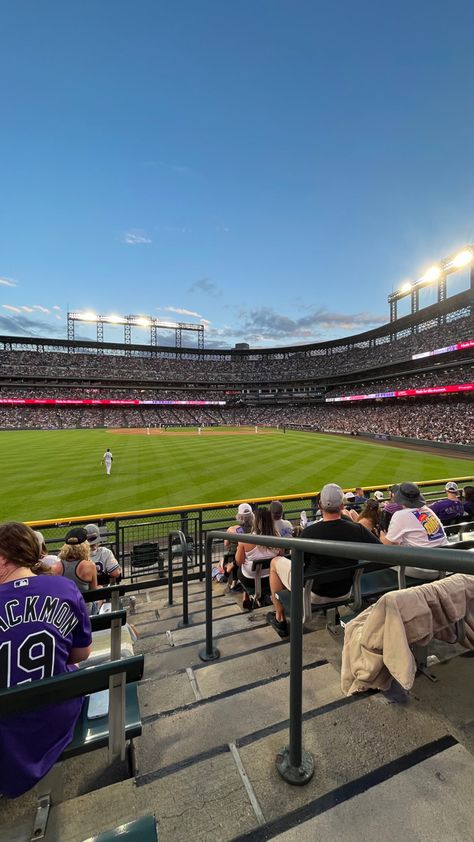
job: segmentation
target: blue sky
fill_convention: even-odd
[[[474,240],[474,128],[472,38],[474,11],[472,0],[425,0],[389,2],[385,0],[133,0],[21,0],[0,3],[0,95],[2,122],[0,137],[0,333],[64,336],[67,310],[150,315],[168,320],[205,321],[207,346],[232,347],[237,340],[264,347],[320,340],[351,334],[388,321],[387,295],[405,280],[419,278],[432,262]],[[107,338],[120,340],[120,328],[109,328]],[[147,341],[137,329],[134,341]]]

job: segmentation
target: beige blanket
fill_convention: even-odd
[[[459,619],[465,618],[465,632],[469,648],[474,649],[474,576],[456,574],[449,577],[430,583],[386,594],[374,605],[365,610],[346,625],[342,662],[341,687],[346,695],[373,689],[388,690],[394,677],[407,691],[413,684],[416,671],[416,663],[410,648],[411,644],[425,645],[434,638],[452,643],[456,642],[455,624]]]

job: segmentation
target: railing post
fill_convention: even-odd
[[[171,532],[168,536],[168,605],[171,606],[173,605],[173,578],[172,555],[172,536]]]
[[[212,541],[212,537],[207,537],[205,548],[205,583],[206,605],[206,647],[199,652],[199,656],[202,661],[208,661],[220,658],[220,651],[213,647],[212,630]]]
[[[302,550],[292,549],[291,556],[291,626],[290,649],[290,712],[289,745],[284,747],[277,756],[276,765],[281,776],[289,783],[295,785],[304,785],[312,778],[314,771],[314,761],[313,756],[302,748],[302,656],[303,634],[303,612],[304,556]]]
[[[188,556],[187,552],[188,546],[187,544],[186,535],[181,532],[176,533],[180,539],[182,558],[182,584],[183,606],[183,619],[178,623],[178,627],[186,626],[189,624],[188,613]]]
[[[203,517],[202,508],[198,513],[198,541],[199,574],[199,581],[202,581],[203,577]]]

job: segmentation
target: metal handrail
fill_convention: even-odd
[[[302,747],[302,665],[304,553],[375,562],[393,566],[413,566],[429,570],[459,572],[474,575],[474,559],[469,560],[466,551],[440,548],[429,549],[367,544],[363,543],[330,541],[317,539],[289,538],[233,533],[216,530],[207,533],[205,551],[206,630],[206,647],[198,654],[203,661],[215,660],[221,656],[219,650],[213,646],[212,631],[212,544],[215,539],[249,543],[261,546],[291,549],[291,602],[292,630],[290,638],[290,663],[289,746],[285,746],[277,756],[277,768],[282,777],[291,784],[302,785],[310,780],[314,771],[314,757]],[[322,576],[335,570],[326,569],[320,572]]]
[[[169,533],[168,538],[168,605],[173,606],[173,579],[172,556],[172,550],[173,546],[178,546],[172,544],[173,538],[178,537],[181,546],[182,562],[182,583],[183,605],[183,616],[182,623],[178,624],[186,627],[189,623],[188,614],[188,543],[186,537],[182,531],[178,530]]]

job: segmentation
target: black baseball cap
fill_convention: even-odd
[[[65,543],[69,545],[74,546],[84,543],[87,539],[87,532],[85,528],[81,527],[75,527],[68,532],[65,539]]]

